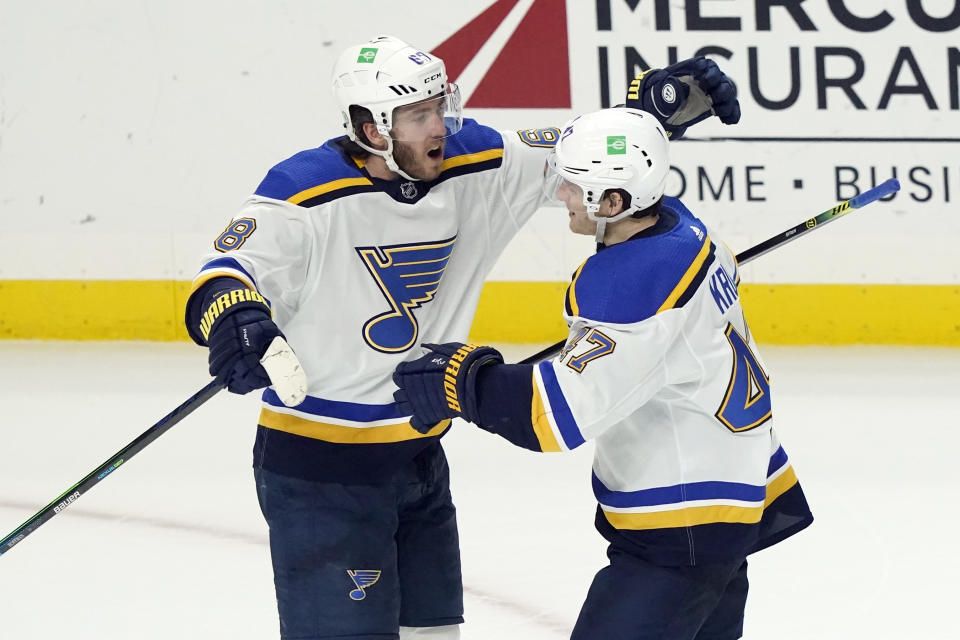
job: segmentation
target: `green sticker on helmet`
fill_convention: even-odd
[[[377,55],[378,49],[376,48],[361,48],[357,61],[359,63],[372,63]]]
[[[607,136],[607,155],[625,155],[627,147],[625,136]]]

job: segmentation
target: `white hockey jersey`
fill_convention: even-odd
[[[368,174],[362,161],[346,155],[340,138],[296,155],[273,168],[225,231],[217,238],[193,284],[193,294],[212,278],[228,276],[259,292],[270,302],[275,320],[299,358],[308,377],[308,398],[296,408],[285,408],[271,389],[264,391],[254,463],[279,473],[317,479],[369,481],[389,474],[449,428],[446,421],[424,436],[409,426],[409,416],[399,414],[393,402],[392,372],[399,362],[420,356],[420,343],[466,340],[485,277],[511,238],[542,202],[543,160],[559,134],[556,129],[502,133],[466,119],[462,130],[447,141],[441,175],[431,182],[378,180]],[[201,344],[193,322],[187,318],[192,337]]]
[[[484,426],[523,446],[546,451],[565,451],[594,439],[593,489],[598,502],[597,529],[612,542],[657,564],[692,565],[741,557],[781,540],[806,526],[813,520],[793,469],[774,431],[769,376],[749,332],[739,300],[737,263],[728,249],[713,242],[705,225],[674,198],[665,198],[659,223],[628,240],[605,248],[579,267],[567,291],[564,311],[571,333],[559,357],[532,367],[532,393],[527,404],[498,395],[499,406],[513,406],[513,420],[497,417]],[[518,422],[527,424],[527,435],[515,429]]]

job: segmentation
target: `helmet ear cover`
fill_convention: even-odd
[[[367,146],[371,146],[371,142],[364,131],[364,124],[375,124],[373,116],[367,108],[356,105],[350,105],[348,108],[349,125],[347,127],[347,133],[351,141],[357,141]]]
[[[598,209],[602,202],[609,201],[611,210],[618,203],[620,207],[620,212],[629,211],[631,207],[632,196],[625,189],[616,187],[605,189],[597,200]],[[613,197],[614,193],[619,199],[615,204]]]
[[[617,188],[618,189],[607,189],[600,200],[606,199],[610,194],[615,192],[619,194],[622,200],[622,211],[631,210],[629,217],[639,219],[659,214],[660,210],[660,206],[663,196],[651,205],[643,209],[632,208],[632,196],[626,190]]]
[[[632,196],[624,189],[616,188],[606,190],[601,197],[601,201],[608,198],[613,193],[618,193],[621,199],[621,211],[629,211],[629,217],[635,219],[639,219],[659,214],[662,197],[648,207],[642,209],[632,208]]]

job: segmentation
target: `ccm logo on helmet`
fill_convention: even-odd
[[[424,79],[424,84],[428,84],[433,81],[440,78],[442,75],[441,73],[437,73]]]

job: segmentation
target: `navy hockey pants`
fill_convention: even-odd
[[[288,640],[335,638],[342,640],[386,640],[398,638],[398,626],[425,627],[463,623],[462,585],[458,535],[449,485],[449,474],[445,455],[439,443],[421,453],[387,483],[370,485],[346,485],[309,481],[255,469],[258,498],[269,527],[271,551],[282,638]]]
[[[746,559],[698,566],[658,566],[612,546],[607,550],[611,564],[596,573],[570,640],[736,640],[742,636],[744,611],[748,588]]]

